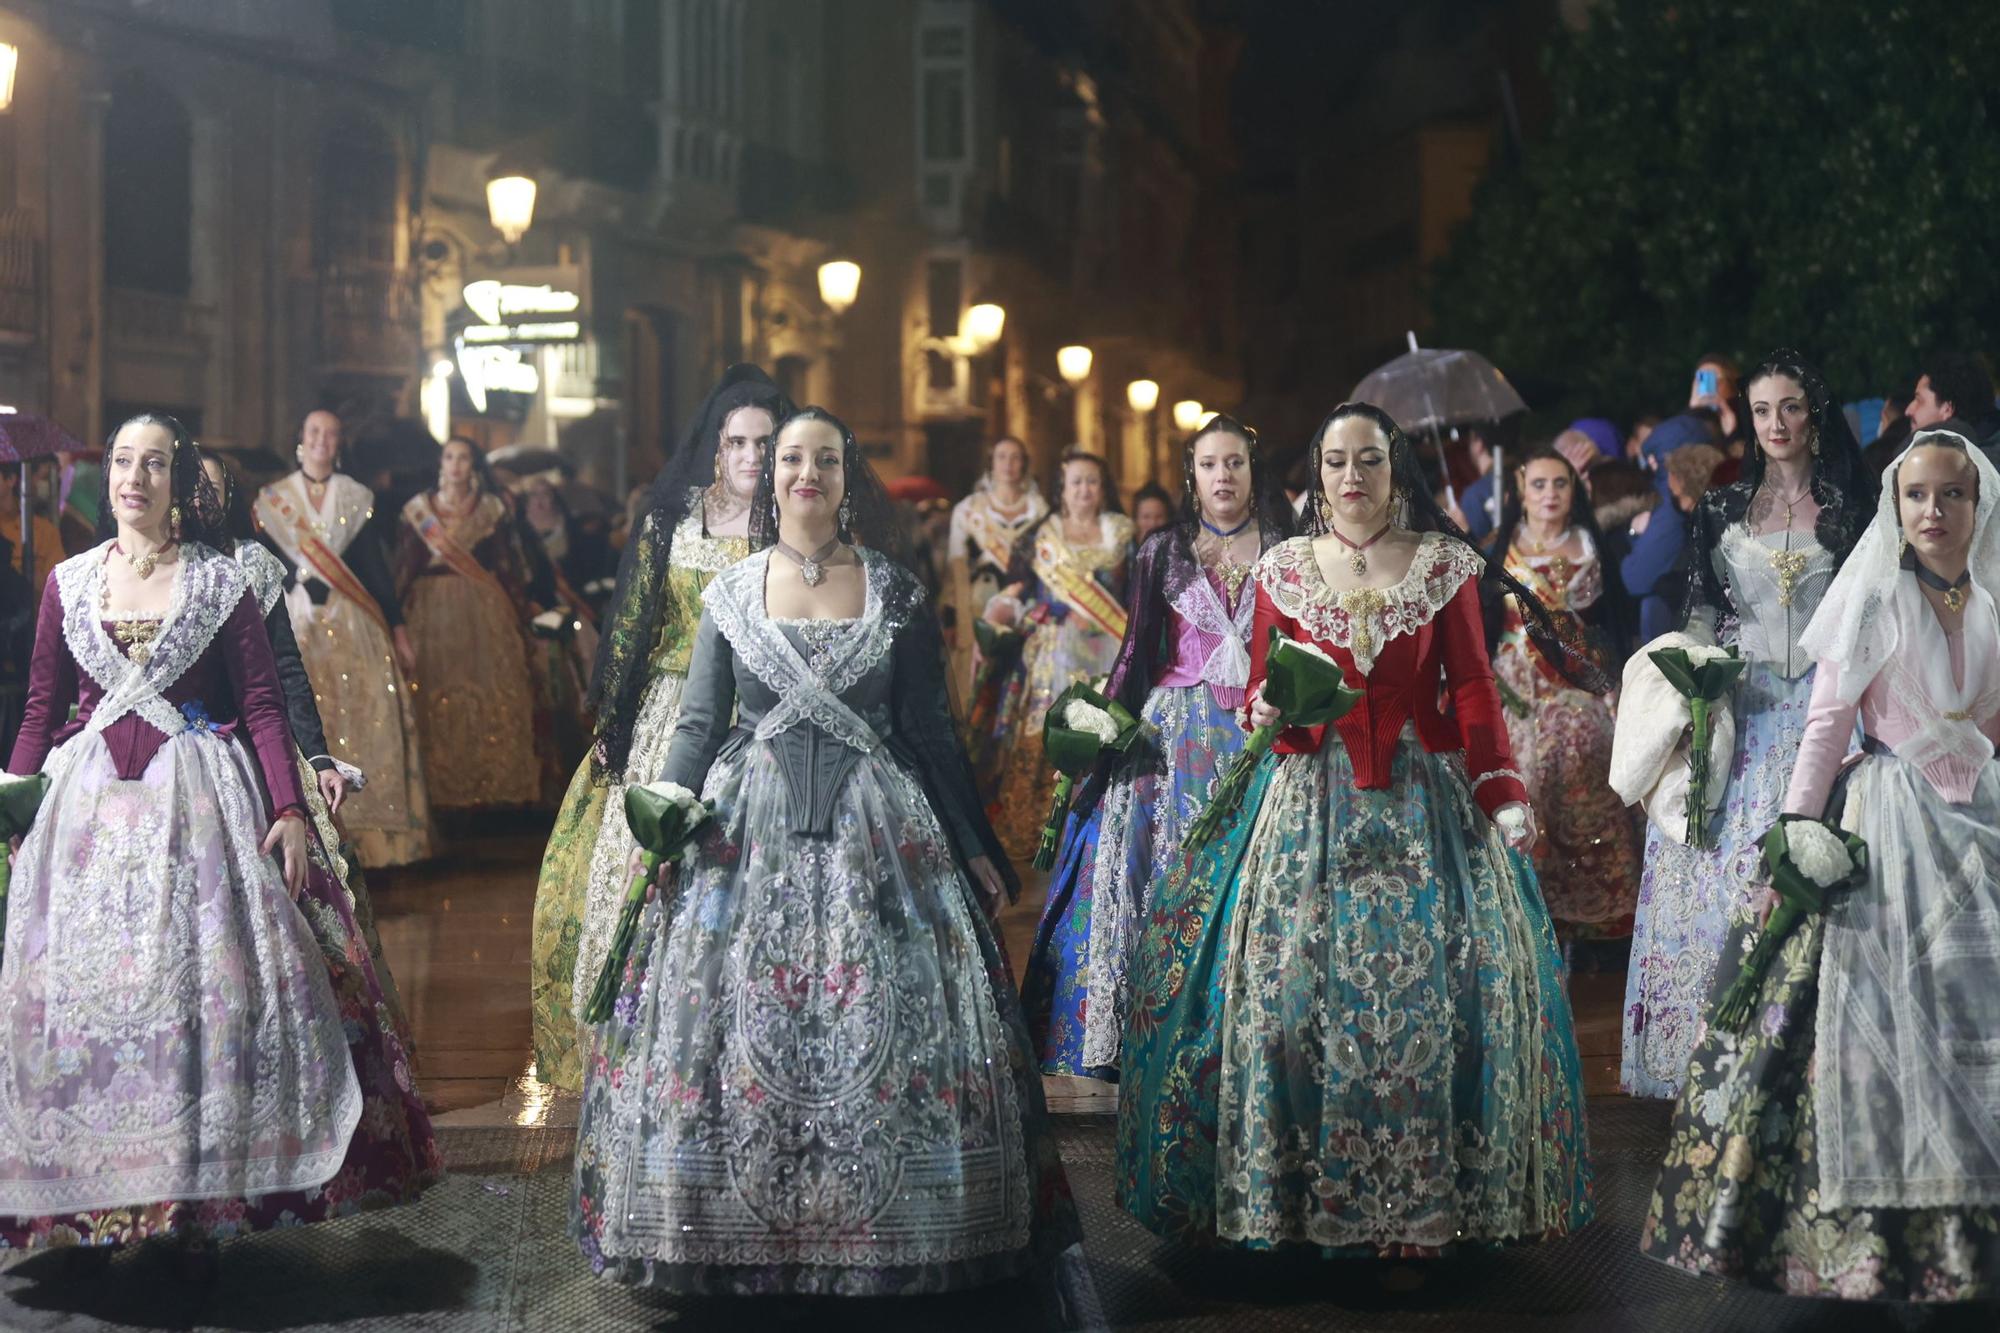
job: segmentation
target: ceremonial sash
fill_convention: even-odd
[[[1064,553],[1045,544],[1037,553],[1037,573],[1071,612],[1099,631],[1122,641],[1128,625],[1127,612],[1113,595]]]
[[[1023,519],[1010,530],[990,510],[968,509],[964,521],[967,533],[981,556],[1004,574],[1012,561],[1013,538],[1034,516],[1031,505],[1024,513]]]
[[[428,499],[415,506],[417,513],[412,525],[431,551],[442,560],[455,572],[511,598],[503,584],[451,538]]]
[[[389,627],[381,607],[361,583],[341,556],[333,551],[316,535],[310,522],[290,501],[277,486],[262,493],[279,515],[292,525],[299,559],[311,567],[314,574],[331,587],[354,602],[386,631]]]

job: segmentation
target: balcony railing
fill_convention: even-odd
[[[108,293],[108,331],[110,344],[118,347],[197,354],[205,353],[213,318],[213,310],[180,296],[114,287]]]
[[[35,228],[35,218],[24,210],[0,211],[0,339],[32,339],[38,335],[40,326],[40,292],[39,237]]]
[[[322,362],[327,368],[402,375],[415,371],[419,339],[419,308],[406,273],[389,267],[355,266],[322,269],[318,281]]]

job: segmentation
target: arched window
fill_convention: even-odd
[[[395,263],[398,163],[392,140],[376,123],[357,113],[334,122],[322,140],[315,171],[314,252],[319,267],[391,266]]]
[[[192,139],[189,115],[178,99],[147,73],[134,70],[123,75],[114,83],[103,138],[105,280],[108,286],[186,298],[191,291]]]

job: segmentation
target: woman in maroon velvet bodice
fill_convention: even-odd
[[[58,566],[43,598],[24,727],[7,766],[13,775],[45,774],[49,790],[16,859],[0,973],[0,1253],[69,1242],[108,1247],[172,1232],[194,1239],[313,1220],[413,1198],[439,1171],[438,1153],[399,1038],[382,1022],[383,990],[327,853],[307,827],[298,765],[262,609],[243,565],[212,547],[222,510],[184,427],[150,415],[122,425],[105,451],[106,507],[118,536]]]
[[[303,796],[291,751],[293,746],[268,637],[252,593],[247,588],[213,640],[178,678],[159,691],[162,698],[185,718],[198,707],[214,731],[226,736],[246,729],[269,795],[265,812],[299,825],[296,871],[287,869],[288,886],[296,889],[304,874]],[[50,752],[86,729],[107,689],[79,666],[63,634],[64,609],[58,584],[52,580],[44,590],[24,721],[6,770],[19,776],[40,772]],[[120,780],[139,780],[168,735],[134,711],[101,729]],[[119,644],[116,626],[131,622],[99,621],[129,661],[137,644]],[[288,830],[272,829],[281,846]]]

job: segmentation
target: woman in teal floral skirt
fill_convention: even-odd
[[[1120,1202],[1153,1231],[1262,1249],[1293,1243],[1353,1254],[1432,1254],[1457,1241],[1529,1241],[1567,1234],[1591,1217],[1579,1064],[1552,931],[1525,849],[1535,836],[1485,650],[1478,589],[1483,576],[1508,582],[1552,658],[1601,689],[1589,666],[1563,647],[1538,602],[1466,542],[1433,505],[1409,441],[1383,413],[1353,403],[1336,410],[1316,436],[1317,481],[1306,521],[1317,536],[1282,542],[1258,564],[1250,716],[1259,725],[1273,717],[1260,698],[1269,630],[1321,647],[1365,690],[1362,702],[1330,727],[1286,729],[1259,766],[1240,813],[1159,893],[1135,957],[1133,1015],[1124,1043],[1116,1184]]]

